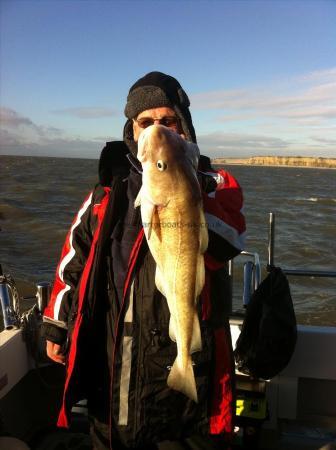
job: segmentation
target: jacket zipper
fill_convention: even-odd
[[[137,362],[137,373],[136,377],[135,394],[135,405],[139,404],[138,403],[139,395],[139,379],[140,379],[139,375],[141,367],[141,361],[142,349],[141,345],[142,341],[142,316],[143,312],[142,303],[140,307],[141,314],[139,322],[139,326],[138,339],[139,344]],[[135,408],[134,427],[133,439],[135,442],[135,434],[138,427],[139,422],[140,410]],[[142,275],[142,281],[141,285],[143,290],[144,280],[144,272]]]
[[[124,288],[122,304],[121,303],[120,311],[116,323],[114,336],[115,336],[113,353],[111,365],[110,395],[109,422],[109,440],[110,450],[113,450],[112,443],[112,405],[114,374],[114,370],[116,355],[116,350],[119,343],[119,336],[120,324],[121,318],[123,314],[127,296],[129,288],[131,284],[131,277],[135,264],[141,245],[143,241],[144,231],[142,228],[139,233],[132,249],[129,261],[128,266]]]

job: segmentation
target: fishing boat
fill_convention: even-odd
[[[241,449],[326,450],[336,449],[336,326],[320,326],[298,325],[295,350],[287,366],[278,374],[270,379],[259,379],[242,373],[236,367],[237,391],[235,442],[232,448]],[[49,299],[50,287],[48,283],[37,284],[36,304],[28,311],[20,314],[20,297],[12,278],[0,273],[0,291],[4,328],[0,335],[0,450],[22,449],[51,450],[59,448],[84,450],[91,448],[88,432],[87,412],[85,400],[75,405],[72,412],[74,419],[70,430],[58,430],[55,425],[60,405],[64,380],[64,367],[50,362],[45,353],[45,345],[39,333],[43,311]],[[261,268],[258,253],[246,251],[242,253],[246,261],[243,266],[243,304],[248,304],[249,300],[261,281]],[[290,280],[296,277],[336,277],[336,271],[281,268]],[[245,315],[234,313],[231,308],[230,323],[234,348],[240,334]],[[270,213],[268,249],[268,267],[274,266],[275,253],[274,248],[275,222],[274,214]],[[235,259],[229,262],[229,274],[232,282],[234,271]]]

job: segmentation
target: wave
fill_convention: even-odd
[[[294,197],[293,201],[298,202],[309,202],[316,203],[318,202],[322,204],[328,205],[336,202],[336,200],[335,198],[323,197],[314,197],[316,196],[308,197],[302,197],[296,196],[298,197]]]
[[[28,281],[52,281],[65,235],[79,206],[96,181],[97,161],[77,160],[75,165],[72,159],[11,157],[7,162],[1,164],[6,157],[1,157],[0,165],[6,168],[6,182],[2,184],[2,198],[0,199],[1,257],[0,263],[13,277]],[[322,270],[335,270],[335,224],[335,171],[324,171],[322,177],[318,169],[293,169],[253,166],[241,166],[235,165],[228,169],[238,180],[243,189],[245,199],[244,212],[247,223],[247,246],[246,250],[259,253],[263,269],[267,263],[267,250],[268,216],[270,211],[274,211],[276,218],[275,253],[275,263],[281,267],[294,268],[318,268]],[[319,325],[316,310],[331,308],[329,300],[336,312],[335,295],[336,279],[313,282],[309,279],[298,280],[293,277],[290,281],[292,288],[292,297],[298,314],[306,314],[308,319]],[[234,278],[240,281],[242,270],[238,263]],[[241,305],[242,294],[236,294],[237,304]]]

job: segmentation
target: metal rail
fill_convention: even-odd
[[[275,217],[274,213],[270,212],[269,216],[269,220],[268,241],[268,267],[272,267],[274,264],[274,246],[275,226]]]
[[[13,328],[18,327],[18,317],[19,313],[18,294],[15,285],[14,281],[9,275],[4,275],[2,270],[2,266],[0,264],[0,304],[2,316],[3,325],[4,329],[8,330]]]
[[[253,293],[258,287],[261,281],[261,266],[260,261],[259,254],[255,252],[241,251],[240,256],[252,257],[253,261],[250,259],[244,263],[243,270],[243,305],[245,306],[248,304]],[[233,309],[233,281],[234,265],[234,261],[232,258],[229,262],[228,270],[230,283],[230,298],[229,313],[232,313]]]
[[[20,314],[20,298],[13,278],[9,275],[3,274],[2,267],[0,263],[0,320],[2,319],[4,329],[9,330],[15,328],[20,328],[24,314]],[[49,282],[41,282],[36,284],[37,290],[36,296],[30,297],[21,297],[21,299],[33,299],[37,300],[36,306],[38,312],[42,315],[47,304],[48,304],[50,296],[51,286]]]
[[[336,276],[336,271],[329,271],[301,269],[282,269],[285,274],[291,276],[297,276],[318,277],[326,277],[335,278]]]
[[[282,268],[282,270],[285,274],[289,276],[310,277],[325,277],[336,278],[336,271],[323,270],[305,269],[292,269]],[[269,221],[268,244],[268,264],[267,269],[269,272],[271,268],[274,267],[275,251],[274,239],[275,233],[275,216],[273,212],[269,212]]]
[[[244,308],[248,303],[253,293],[258,287],[261,281],[261,267],[258,253],[254,253],[246,251],[242,251],[240,255],[253,258],[244,263],[243,274],[243,302]],[[336,278],[336,271],[330,270],[315,270],[310,268],[304,269],[298,269],[282,268],[282,271],[287,275],[293,277],[320,277]],[[275,214],[270,211],[269,216],[268,243],[268,258],[267,271],[269,272],[275,265]],[[232,313],[232,301],[234,265],[234,260],[229,260],[229,274],[231,286],[231,299],[230,304]]]

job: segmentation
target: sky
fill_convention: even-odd
[[[0,0],[0,60],[1,64],[0,93],[1,154],[97,158],[106,141],[121,139],[125,118],[123,113],[128,90],[136,80],[152,70],[162,71],[177,78],[189,96],[193,120],[201,153],[214,157],[247,157],[255,155],[278,155],[336,157],[336,0],[245,0],[168,0],[136,0],[130,1],[100,0]]]

